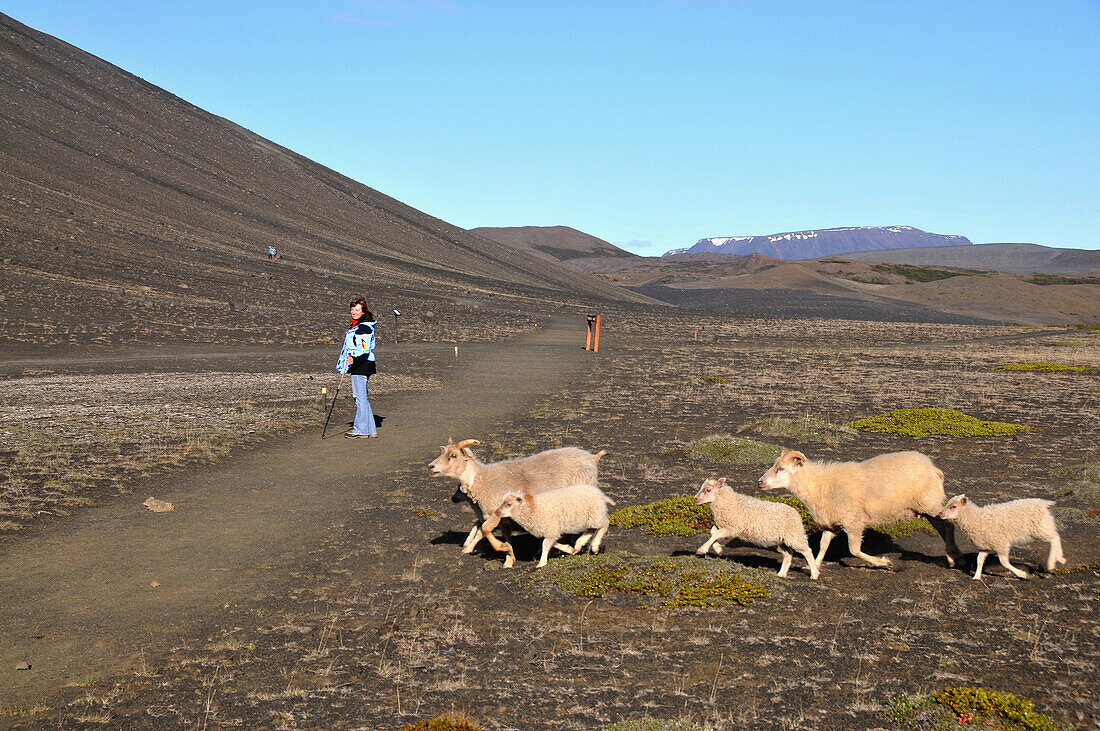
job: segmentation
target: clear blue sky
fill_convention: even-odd
[[[315,0],[311,2],[226,0],[0,0],[0,10],[395,198],[460,226],[569,225],[644,255],[692,245],[698,238],[856,225],[909,225],[984,242],[1031,242],[1063,247],[1100,248],[1100,4],[1097,0],[789,1],[781,0]]]

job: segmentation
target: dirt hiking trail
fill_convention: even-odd
[[[327,528],[350,516],[355,505],[376,504],[387,489],[387,473],[432,461],[447,438],[475,438],[493,423],[583,374],[594,356],[583,351],[584,320],[555,317],[548,326],[505,343],[463,345],[459,361],[438,374],[442,390],[371,397],[375,412],[386,417],[378,439],[342,439],[352,406],[342,395],[324,441],[320,424],[292,438],[275,439],[220,464],[136,483],[132,493],[53,528],[0,547],[0,704],[28,703],[51,696],[61,686],[132,668],[143,647],[164,646],[204,621],[216,608],[287,587],[293,562],[316,550]],[[155,515],[141,505],[149,494],[176,504],[176,511]],[[400,369],[400,357],[385,356],[384,346],[378,351],[387,369]],[[451,494],[453,484],[440,485],[440,496]]]

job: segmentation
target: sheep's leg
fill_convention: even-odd
[[[1013,566],[1009,561],[1009,549],[1004,551],[998,551],[997,554],[998,559],[1002,566],[1010,571],[1020,579],[1028,579],[1028,574],[1024,571],[1020,570]]]
[[[784,546],[780,545],[776,547],[778,551],[782,556],[782,563],[777,575],[784,578],[787,574],[793,558],[793,554],[787,550]]]
[[[576,554],[580,553],[583,548],[591,539],[596,531],[589,530],[591,531],[586,531],[580,535],[574,545],[572,553]]]
[[[553,547],[565,554],[572,555],[577,552],[574,547],[564,543],[556,542]]]
[[[1054,571],[1056,563],[1066,563],[1063,553],[1059,535],[1055,532],[1050,539],[1050,547],[1047,560],[1047,573]]]
[[[598,554],[604,537],[608,529],[609,525],[604,525],[595,532],[590,545],[590,550],[592,554]]]
[[[712,527],[709,539],[697,549],[696,553],[701,556],[705,555],[713,548],[718,555],[722,553],[721,545],[716,542],[728,537],[728,533],[724,530]]]
[[[557,537],[550,536],[552,537],[544,537],[542,544],[542,551],[540,560],[535,568],[541,568],[547,565],[547,561],[550,550],[557,541]]]
[[[962,553],[957,544],[955,538],[955,527],[952,522],[935,516],[926,514],[926,518],[939,534],[945,544],[945,553],[947,562],[950,567],[954,567],[957,560],[961,559]]]
[[[846,530],[848,537],[849,552],[854,556],[860,558],[877,567],[888,567],[892,564],[888,558],[872,556],[861,551],[862,533],[862,527],[858,529]]]
[[[812,552],[807,545],[804,549],[799,549],[799,552],[806,561],[812,580],[817,580],[819,573],[819,569],[816,563]]]
[[[985,560],[990,553],[987,551],[979,551],[977,555],[976,566],[976,570],[972,580],[980,580]]]
[[[483,538],[481,527],[480,525],[475,525],[471,530],[463,545],[463,554],[471,554],[477,544]]]
[[[829,545],[835,535],[834,531],[824,530],[821,535],[818,555],[815,560],[816,566],[820,569]]]

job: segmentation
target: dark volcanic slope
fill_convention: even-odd
[[[586,257],[639,258],[634,254],[596,237],[566,226],[526,226],[522,227],[483,227],[471,229],[472,232],[532,254],[544,259],[557,262]]]
[[[994,324],[992,320],[938,311],[904,303],[836,296],[805,291],[782,289],[681,289],[655,285],[630,288],[634,291],[682,307],[716,311],[733,312],[749,317],[769,317],[782,318],[795,317],[882,322],[900,322],[958,324]]]
[[[1062,249],[1026,243],[992,243],[967,246],[929,247],[846,253],[841,257],[854,260],[984,269],[1021,274],[1036,272],[1052,274],[1085,274],[1100,272],[1100,250]]]
[[[4,296],[0,328],[5,340],[31,344],[156,339],[163,326],[172,326],[172,338],[203,339],[202,328],[235,332],[247,339],[271,337],[271,327],[298,332],[352,292],[363,291],[378,309],[393,306],[463,318],[480,302],[502,303],[519,298],[558,302],[600,299],[639,299],[637,295],[559,267],[431,217],[194,106],[98,58],[0,15],[0,295]],[[277,246],[285,259],[268,265],[267,246]],[[249,302],[247,317],[227,301]]]

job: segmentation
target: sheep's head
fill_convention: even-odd
[[[764,490],[769,490],[789,488],[793,477],[800,470],[807,460],[806,456],[799,451],[785,450],[781,454],[771,468],[761,476],[757,485]]]
[[[509,492],[504,496],[500,505],[494,513],[499,517],[511,517],[516,509],[522,506],[529,498],[520,492]]]
[[[726,483],[727,478],[721,477],[719,478],[707,478],[702,484],[699,490],[694,497],[695,503],[700,505],[713,502],[719,491]]]
[[[940,512],[937,517],[941,519],[952,520],[956,519],[961,509],[970,503],[969,499],[964,493],[951,498]]]
[[[474,455],[468,447],[472,445],[479,445],[480,441],[473,439],[463,440],[456,444],[449,438],[447,445],[441,446],[441,455],[427,466],[432,477],[445,477],[460,478],[468,463],[474,459]]]

